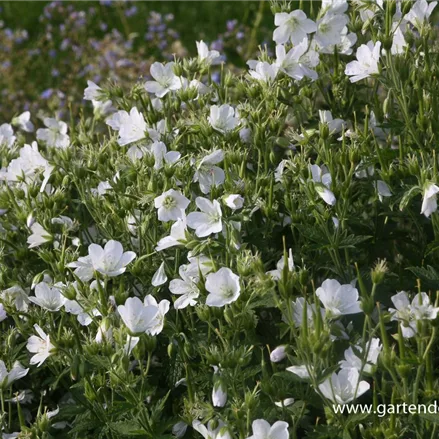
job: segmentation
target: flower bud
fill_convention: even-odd
[[[225,387],[221,380],[219,380],[214,386],[212,392],[212,396],[213,406],[216,407],[224,407],[227,401],[227,392]]]
[[[270,354],[270,361],[276,363],[282,361],[286,356],[286,350],[287,346],[285,345],[281,345],[274,349]]]
[[[36,275],[35,275],[32,281],[31,288],[33,290],[37,284],[38,284],[43,281],[44,277],[44,273],[40,273]]]
[[[371,272],[371,276],[373,284],[381,284],[384,279],[386,273],[387,273],[388,269],[387,264],[385,259],[383,260],[378,260],[375,266]]]

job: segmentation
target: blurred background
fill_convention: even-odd
[[[235,69],[245,68],[245,60],[257,56],[259,45],[272,40],[273,18],[268,1],[206,1],[198,2],[176,1],[161,2],[99,1],[56,1],[52,2],[36,1],[5,1],[0,3],[0,123],[9,122],[14,116],[28,109],[37,116],[76,113],[82,101],[82,95],[88,79],[98,83],[114,81],[129,89],[138,79],[146,78],[152,62],[173,60],[175,56],[196,55],[196,40],[202,39],[213,49],[219,50],[225,57],[226,64]]]

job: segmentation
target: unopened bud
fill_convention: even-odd
[[[286,350],[287,346],[285,345],[281,345],[274,349],[270,354],[270,361],[276,363],[282,361],[286,356]]]

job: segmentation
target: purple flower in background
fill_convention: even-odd
[[[211,45],[211,50],[216,50],[220,52],[223,50],[224,45],[224,41],[222,39],[218,39],[218,40],[213,41]]]
[[[134,16],[138,11],[136,6],[134,4],[133,6],[125,11],[125,15],[128,17]]]
[[[52,96],[53,92],[53,89],[49,89],[51,88],[47,89],[41,93],[40,97],[43,99],[48,99]]]
[[[18,45],[19,44],[27,40],[28,38],[28,32],[26,30],[22,30],[24,31],[18,32],[20,33],[16,36],[15,41]]]
[[[236,18],[235,20],[228,20],[226,24],[227,29],[229,32],[233,31],[237,23],[237,22]]]
[[[54,49],[50,49],[48,53],[51,58],[55,58],[57,54],[57,51]]]
[[[219,84],[220,82],[220,73],[218,72],[213,72],[211,76],[212,77],[212,81]]]
[[[60,46],[60,50],[64,51],[68,48],[70,44],[70,40],[67,38],[62,41]]]

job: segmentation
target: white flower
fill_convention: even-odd
[[[44,179],[41,185],[40,192],[43,192],[52,172],[53,168],[46,159],[42,157],[38,150],[38,146],[36,142],[33,142],[31,146],[26,144],[20,149],[18,158],[11,161],[7,169],[5,177],[7,181],[16,183],[17,182],[22,182],[29,184],[34,182],[39,174],[43,173]]]
[[[103,196],[109,191],[113,189],[111,185],[108,181],[100,181],[97,188],[92,188],[91,191],[93,195],[99,196]]]
[[[428,183],[424,188],[423,196],[423,200],[421,209],[421,213],[428,217],[434,212],[436,212],[437,208],[437,194],[439,191],[439,187],[432,183]]]
[[[143,139],[146,137],[147,127],[143,114],[139,112],[137,108],[133,107],[129,114],[122,116],[119,128],[119,132],[118,145],[123,146]],[[107,121],[108,124],[108,118]]]
[[[187,217],[187,224],[190,228],[195,229],[195,234],[199,237],[205,237],[214,233],[218,233],[222,231],[222,213],[220,205],[217,200],[213,200],[213,202],[205,198],[197,197],[195,201],[197,206],[202,212],[191,212]]]
[[[179,245],[183,245],[183,242],[186,241],[186,237],[185,233],[187,229],[186,222],[186,217],[178,218],[175,223],[171,227],[170,235],[163,238],[157,243],[155,250],[157,251],[161,251],[168,248]]]
[[[14,135],[13,129],[11,125],[6,123],[1,125],[0,126],[0,146],[2,145],[6,145],[6,147],[11,148],[15,142],[16,138]]]
[[[19,127],[22,130],[26,132],[33,132],[34,130],[34,126],[32,122],[30,121],[30,117],[31,115],[29,111],[25,111],[18,116],[13,119],[12,124]],[[1,132],[1,128],[0,126],[0,130]],[[0,144],[2,143],[0,140]]]
[[[327,312],[330,312],[332,316],[336,317],[348,314],[353,314],[361,312],[360,303],[358,300],[359,295],[357,289],[350,284],[341,285],[337,280],[331,279],[326,279],[316,291],[316,294],[323,304]]]
[[[336,200],[335,196],[331,190],[329,189],[331,185],[332,181],[331,173],[327,172],[325,167],[320,168],[318,165],[310,165],[310,169],[312,176],[313,181],[316,183],[315,188],[318,194],[327,204],[332,206],[336,204]]]
[[[315,304],[311,304],[307,303],[304,297],[300,297],[291,302],[293,314],[292,315],[293,322],[296,328],[302,327],[303,322],[304,308],[306,302],[307,324],[308,328],[313,328],[314,324],[314,316],[316,312],[316,308]],[[322,315],[324,315],[324,311],[322,308],[321,311]]]
[[[84,90],[84,94],[83,99],[86,100],[95,101],[99,99],[99,98],[102,94],[102,88],[97,85],[93,81],[87,80],[87,83],[88,87]]]
[[[150,147],[155,160],[154,169],[158,170],[163,167],[163,162],[170,164],[176,163],[179,159],[181,155],[178,151],[167,151],[166,145],[162,142],[156,140]]]
[[[17,391],[12,398],[8,399],[4,401],[15,403],[19,402],[23,404],[26,404],[32,401],[34,396],[31,390],[30,389],[26,389],[24,390],[17,393]],[[20,433],[17,433],[17,437],[18,435]]]
[[[7,314],[4,308],[3,304],[0,303],[0,322],[4,321],[7,317]]]
[[[360,11],[360,17],[363,22],[366,22],[373,19],[375,15],[379,10],[383,10],[383,6],[384,4],[383,0],[377,0],[374,2],[367,2],[367,3],[362,0],[354,0],[354,3],[361,7],[359,13]]]
[[[237,300],[240,294],[240,288],[239,277],[228,268],[224,267],[214,273],[209,274],[206,279],[205,287],[209,294],[206,299],[206,304],[209,306],[218,307],[222,307]]]
[[[436,319],[439,309],[430,305],[430,300],[427,294],[423,292],[416,295],[410,303],[407,293],[403,290],[390,298],[396,308],[389,308],[389,312],[392,314],[391,319],[393,321],[399,321],[403,337],[406,338],[410,338],[416,335],[417,331],[417,321],[422,320],[431,320]]]
[[[283,72],[293,79],[300,80],[306,77],[308,77],[313,80],[317,80],[318,74],[310,68],[317,66],[319,61],[316,51],[308,50],[308,40],[305,38],[301,43],[296,45],[286,53],[285,45],[276,45],[276,66]]]
[[[198,42],[196,42],[198,57],[201,61],[203,61],[208,65],[214,64],[213,65],[220,63],[220,55],[218,51],[214,50],[209,50],[209,49],[206,43],[205,44],[202,40]]]
[[[159,310],[158,306],[150,305],[144,305],[139,298],[135,297],[133,298],[127,298],[127,299],[124,305],[119,305],[118,308],[119,313],[124,323],[131,333],[133,335],[144,333],[151,329],[156,323],[155,319]]]
[[[113,341],[113,329],[110,322],[108,318],[104,318],[99,325],[95,339],[96,343],[100,344],[105,342],[112,343]]]
[[[347,26],[341,30],[340,39],[338,43],[334,45],[328,45],[320,50],[321,53],[329,54],[333,54],[336,47],[339,54],[347,55],[351,55],[353,51],[352,48],[357,41],[357,36],[354,32],[349,33]]]
[[[174,62],[171,62],[164,65],[158,62],[152,64],[150,69],[150,73],[155,81],[147,81],[144,86],[147,91],[154,94],[159,98],[164,97],[168,92],[177,90],[181,88],[182,84],[180,78],[175,75],[173,71]]]
[[[66,312],[77,316],[77,321],[83,326],[87,326],[91,324],[93,320],[92,316],[96,317],[97,316],[101,316],[101,313],[95,308],[89,312],[85,312],[83,307],[75,300],[70,300],[66,299],[64,306]],[[92,286],[90,290],[93,290]]]
[[[404,17],[407,21],[411,23],[419,30],[421,29],[425,21],[429,19],[430,16],[437,4],[437,1],[429,3],[425,0],[417,0],[408,13]]]
[[[182,438],[185,434],[188,426],[185,422],[181,421],[177,423],[172,427],[172,434],[178,438]]]
[[[108,117],[105,122],[109,126],[116,131],[119,131],[122,126],[126,123],[128,123],[130,119],[130,115],[126,112],[128,111],[120,110]]]
[[[285,357],[286,359],[286,346],[284,345],[283,345],[276,347],[270,354],[270,361],[276,363],[282,361]]]
[[[287,398],[283,400],[275,402],[275,404],[276,406],[281,408],[283,407],[287,407],[293,404],[295,400],[293,399],[295,398]]]
[[[190,201],[179,191],[173,190],[175,189],[170,189],[154,199],[154,204],[156,209],[158,209],[158,219],[164,222],[171,221],[175,221],[183,218],[185,214],[185,210],[190,203]]]
[[[167,279],[167,278],[164,267],[165,267],[165,265],[163,261],[157,270],[154,274],[151,282],[154,287],[157,287],[166,283]]]
[[[358,370],[354,368],[342,369],[338,374],[333,373],[331,377],[327,379],[321,384],[318,387],[322,394],[328,399],[337,404],[346,404],[368,391],[370,387],[369,383],[365,381],[359,381],[360,377]]]
[[[30,301],[47,310],[52,312],[59,311],[61,307],[65,304],[66,299],[61,293],[59,289],[54,286],[50,287],[46,282],[41,282],[35,286],[35,296],[28,297]]]
[[[406,292],[402,291],[391,297],[391,299],[395,307],[396,308],[389,308],[389,312],[392,313],[391,320],[394,321],[399,321],[401,324],[402,335],[406,338],[410,338],[414,336],[417,332],[415,316],[411,307],[408,296]]]
[[[224,386],[220,379],[218,382],[214,384],[212,392],[212,398],[213,406],[216,407],[224,407],[227,401],[227,390]]]
[[[288,430],[289,424],[283,421],[279,421],[275,422],[272,426],[266,421],[262,419],[258,419],[252,422],[252,427],[253,435],[246,439],[289,439],[289,434]]]
[[[280,280],[281,279],[283,270],[285,266],[285,260],[284,256],[282,256],[277,263],[276,268],[276,270],[272,270],[266,273],[272,277],[272,278],[276,280]],[[294,261],[292,253],[292,249],[288,249],[288,269],[291,273],[294,269]]]
[[[74,273],[81,281],[86,282],[90,281],[94,276],[94,269],[91,257],[87,255],[87,256],[83,257],[79,257],[77,261],[67,264],[67,267],[75,268]]]
[[[208,120],[212,128],[222,133],[226,133],[233,130],[238,126],[239,122],[238,118],[235,116],[235,112],[234,108],[227,104],[224,104],[219,107],[216,105],[212,105],[210,108],[210,116],[208,116]]]
[[[395,55],[402,54],[404,53],[407,46],[407,43],[405,39],[404,34],[407,28],[407,20],[398,18],[398,20],[392,24],[393,40],[391,49],[391,53]]]
[[[32,232],[32,234],[28,237],[27,242],[29,244],[29,248],[34,248],[39,246],[47,242],[49,242],[53,239],[49,232],[48,232],[37,222],[35,222],[30,228]]]
[[[137,255],[131,251],[124,252],[121,243],[117,241],[111,240],[106,243],[104,248],[96,244],[91,244],[88,248],[90,260],[93,270],[107,276],[114,277],[124,273],[126,271],[126,267]]]
[[[317,27],[315,22],[307,18],[306,14],[300,10],[296,10],[290,13],[275,13],[275,24],[277,27],[273,34],[273,40],[278,44],[285,44],[290,40],[293,45],[299,44],[307,35],[316,31]]]
[[[340,14],[326,13],[322,18],[317,21],[317,31],[314,37],[316,42],[319,46],[323,48],[332,45],[338,45],[341,39],[341,35],[342,31],[349,22],[349,18],[345,14]]]
[[[92,100],[93,110],[93,114],[98,118],[104,117],[109,114],[114,113],[115,109],[111,100],[101,101]]]
[[[375,169],[373,165],[369,166],[366,166],[363,162],[362,160],[356,167],[355,176],[360,179],[365,179],[373,176],[375,172]]]
[[[382,346],[378,338],[372,338],[367,344],[366,348],[367,356],[366,362],[363,358],[358,357],[355,351],[364,357],[362,350],[362,346],[358,343],[355,347],[355,350],[350,346],[344,353],[345,360],[340,361],[340,368],[345,369],[356,368],[360,373],[362,366],[365,373],[372,373],[373,366],[377,364],[378,357],[382,349]],[[363,368],[363,361],[365,364]]]
[[[28,296],[28,292],[24,291],[19,285],[15,285],[3,291],[0,293],[0,297],[4,300],[13,301],[15,307],[18,311],[27,312],[29,300]]]
[[[312,372],[313,371],[313,367],[311,366],[303,365],[300,365],[296,366],[291,366],[285,369],[288,371],[296,375],[300,378],[306,380],[310,378],[310,371]]]
[[[43,129],[41,128],[36,131],[37,140],[41,140],[45,142],[47,146],[52,147],[66,149],[70,144],[70,139],[67,133],[68,127],[66,123],[62,121],[59,121],[53,118],[44,118],[43,123],[47,128]]]
[[[17,380],[27,375],[29,368],[25,369],[18,361],[15,362],[12,369],[8,372],[4,362],[0,359],[0,388],[3,386],[8,386]]]
[[[179,274],[183,273],[187,276],[198,279],[200,271],[204,277],[206,275],[213,270],[213,265],[211,259],[203,255],[200,255],[196,257],[192,257],[189,252],[188,259],[190,263],[187,265],[182,265],[179,269]]]
[[[219,163],[224,160],[224,152],[221,150],[216,150],[211,153],[203,158],[198,165],[193,180],[195,182],[199,182],[200,188],[203,194],[208,194],[210,191],[212,186],[216,187],[222,185],[225,179],[225,175],[224,170],[215,165]]]
[[[188,275],[185,271],[186,266],[180,266],[179,272],[181,279],[175,279],[171,281],[169,285],[169,289],[171,293],[181,296],[174,302],[174,309],[183,309],[189,306],[194,306],[197,302],[200,293],[197,284],[198,280],[197,276],[193,277]]]
[[[344,13],[348,9],[348,5],[347,0],[322,0],[321,8],[321,12],[328,13],[339,14]]]
[[[224,202],[227,206],[233,210],[237,210],[242,208],[244,203],[244,199],[241,195],[237,194],[231,194],[224,198]]]
[[[26,347],[28,351],[35,354],[30,360],[30,365],[38,364],[37,368],[40,367],[44,362],[51,354],[51,351],[55,348],[50,341],[50,336],[45,333],[40,327],[40,326],[34,323],[34,327],[37,332],[39,336],[32,335],[28,340]]]
[[[270,82],[274,81],[277,75],[279,69],[276,64],[271,64],[267,62],[258,61],[253,66],[249,73],[254,79],[265,82]]]
[[[164,325],[165,314],[169,311],[170,306],[170,302],[165,299],[158,303],[155,298],[151,295],[147,295],[144,299],[144,307],[152,306],[157,308],[157,313],[152,321],[149,326],[147,332],[151,335],[156,335],[162,332]]]
[[[231,437],[227,430],[225,429],[225,425],[222,421],[218,421],[217,428],[213,428],[213,422],[210,420],[206,428],[200,421],[196,420],[192,424],[193,429],[198,432],[202,435],[204,439],[231,439]]]
[[[338,133],[342,131],[342,129],[346,126],[346,122],[344,120],[340,119],[333,119],[333,117],[331,111],[327,110],[319,110],[319,114],[320,122],[323,124],[329,125],[328,126],[330,134]]]
[[[377,180],[376,183],[376,187],[380,201],[384,200],[383,199],[383,197],[388,197],[392,196],[392,192],[391,192],[389,187],[388,186],[385,182],[381,180]]]
[[[127,340],[124,346],[124,353],[129,356],[140,340],[140,338],[138,337],[133,337],[129,335],[128,334]]]
[[[357,50],[356,57],[358,61],[353,61],[347,64],[345,70],[345,74],[350,76],[349,80],[353,83],[369,77],[371,75],[379,73],[379,62],[381,47],[381,42],[377,42],[374,44],[371,40],[365,45],[361,45]]]
[[[413,299],[411,305],[412,310],[414,315],[417,320],[432,320],[436,319],[439,309],[439,308],[433,307],[430,303],[430,298],[425,292],[421,292],[416,295]]]

